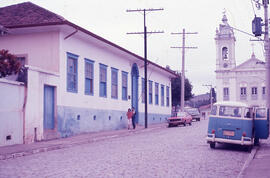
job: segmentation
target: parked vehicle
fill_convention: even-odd
[[[186,124],[187,124],[191,125],[192,123],[192,119],[191,115],[186,112],[182,111],[172,114],[172,117],[168,118],[168,127],[182,125],[186,126]]]
[[[193,120],[200,121],[200,113],[198,108],[185,108],[185,111],[189,113],[192,117]]]
[[[238,102],[221,102],[214,104],[209,118],[208,129],[207,138],[206,136],[207,143],[209,143],[211,148],[215,148],[216,143],[223,143],[238,144],[247,147],[248,151],[251,151],[253,145],[259,142],[259,139],[267,139],[269,135],[269,115],[266,108],[260,107],[249,107],[247,104]]]

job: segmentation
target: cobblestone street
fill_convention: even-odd
[[[205,139],[208,120],[202,120],[199,122],[193,122],[191,126],[181,127],[164,128],[136,133],[130,133],[128,136],[113,138],[101,141],[43,153],[6,160],[0,161],[0,177],[96,177],[184,177],[226,177],[231,178],[237,176],[249,155],[244,149],[237,147],[218,145],[216,149],[211,150]]]

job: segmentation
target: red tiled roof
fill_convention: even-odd
[[[111,42],[85,29],[75,24],[52,12],[41,7],[30,2],[27,2],[14,5],[13,5],[0,8],[0,25],[1,25],[7,28],[12,28],[33,27],[37,26],[56,25],[68,25],[73,27],[95,38],[104,42],[125,52],[141,60],[144,60],[144,58],[127,50],[126,49]],[[148,64],[149,63],[171,74],[176,77],[177,75],[175,72],[158,65],[148,60]]]
[[[8,28],[23,26],[39,25],[52,24],[57,24],[62,23],[66,20],[64,18],[45,9],[34,4],[30,2],[24,2],[26,3],[22,3],[5,7],[0,8],[0,24]]]

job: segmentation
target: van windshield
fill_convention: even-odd
[[[241,117],[242,109],[240,107],[228,106],[220,106],[219,111],[219,115],[222,116],[238,117]]]

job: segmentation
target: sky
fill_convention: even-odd
[[[162,8],[165,10],[159,11],[154,11],[147,13],[146,18],[147,31],[164,31],[164,33],[158,34],[149,34],[147,40],[147,59],[164,67],[169,65],[171,69],[181,71],[182,63],[182,50],[170,48],[173,46],[182,46],[182,35],[171,35],[172,32],[182,32],[184,28],[186,32],[199,32],[196,34],[186,35],[186,47],[197,47],[197,49],[186,49],[185,54],[185,75],[189,80],[193,86],[192,93],[196,95],[208,92],[210,88],[204,85],[211,85],[215,87],[216,50],[215,39],[216,30],[222,22],[223,11],[225,12],[228,19],[228,23],[233,27],[252,34],[251,23],[255,15],[263,17],[263,8],[257,9],[252,0],[112,0],[31,0],[27,0],[49,10],[82,27],[122,47],[143,57],[144,55],[144,42],[143,35],[127,35],[128,32],[143,32],[143,14],[138,12],[126,12],[126,10],[135,9]],[[235,30],[236,46],[235,52],[236,64],[238,65],[250,58],[253,51],[258,59],[264,60],[263,50],[263,46],[262,42],[252,41],[253,37]],[[21,3],[27,1],[21,0],[0,0],[0,7]]]

